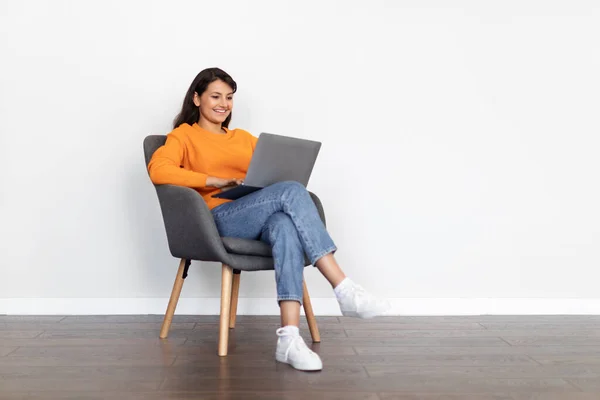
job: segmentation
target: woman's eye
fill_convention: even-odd
[[[217,99],[218,99],[218,96],[214,95],[216,96],[211,96],[212,98]]]
[[[232,97],[228,97],[228,100],[232,100],[233,98]]]

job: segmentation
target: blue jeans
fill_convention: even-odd
[[[215,207],[212,211],[218,231],[222,237],[233,237],[263,241],[272,247],[277,289],[277,301],[292,300],[302,303],[304,258],[305,253],[313,266],[321,257],[338,250],[321,220],[316,207],[305,187],[297,182],[287,181],[274,184],[244,197]]]

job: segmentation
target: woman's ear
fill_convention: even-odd
[[[198,93],[194,92],[193,101],[196,106],[196,107],[200,107],[200,95],[199,97]]]

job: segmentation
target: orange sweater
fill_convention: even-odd
[[[148,167],[150,178],[154,184],[171,184],[193,188],[203,197],[210,209],[231,200],[214,198],[212,195],[221,191],[219,188],[206,186],[206,181],[209,176],[221,178],[231,178],[244,179],[258,139],[242,129],[228,130],[226,134],[218,134],[212,133],[202,128],[197,124],[191,125],[184,123],[167,135],[166,143],[154,153]]]

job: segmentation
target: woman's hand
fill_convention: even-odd
[[[235,186],[240,185],[244,182],[243,181],[242,179],[232,178],[226,178],[208,177],[206,181],[206,186],[210,186],[218,188],[222,188],[230,186]]]

